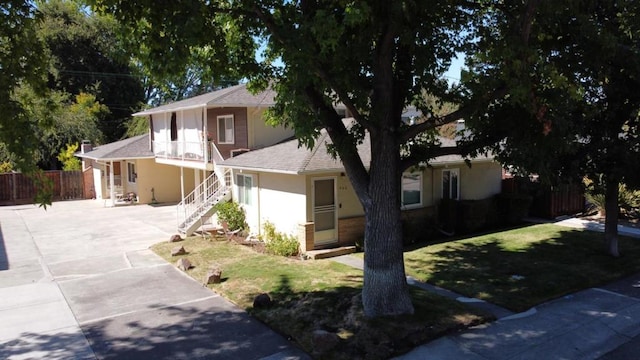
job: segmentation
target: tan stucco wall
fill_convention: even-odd
[[[261,148],[275,144],[294,135],[293,129],[288,129],[282,126],[273,127],[265,123],[264,115],[265,109],[263,108],[248,108],[247,110],[248,124],[249,122],[248,131],[248,144],[251,149]]]
[[[433,192],[433,198],[436,203],[442,198],[442,171],[446,169],[458,169],[460,174],[460,200],[478,200],[488,198],[501,192],[501,186],[502,168],[500,164],[496,162],[481,162],[472,164],[471,168],[464,164],[454,165],[446,167],[441,167],[433,169],[433,177],[434,181]]]
[[[277,231],[293,235],[297,234],[299,224],[305,222],[305,190],[304,177],[292,175],[271,173],[259,173],[243,171],[242,174],[253,176],[254,186],[254,197],[253,206],[244,206],[247,217],[247,222],[252,233],[262,233],[262,225],[265,221],[269,221],[275,225]],[[237,201],[237,187],[234,186],[234,201]],[[234,185],[236,177],[239,171],[234,171]]]
[[[154,188],[155,198],[159,203],[172,202],[179,202],[181,199],[181,176],[179,167],[156,163],[154,159],[143,159],[136,161],[136,165],[138,174],[137,183],[138,195],[140,203],[150,203],[152,198],[151,188]],[[185,195],[194,190],[194,169],[184,169]]]

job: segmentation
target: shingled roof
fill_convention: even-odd
[[[275,91],[268,89],[257,94],[252,94],[247,88],[247,84],[241,84],[210,92],[205,94],[182,100],[132,114],[135,116],[143,116],[162,113],[206,107],[213,107],[217,106],[222,107],[269,107],[275,105]]]
[[[324,129],[315,143],[314,148],[310,150],[304,146],[300,147],[295,139],[261,149],[250,151],[224,161],[220,165],[224,167],[269,172],[296,174],[305,174],[344,171],[344,167],[339,159],[334,159],[327,151],[327,145],[332,141]],[[371,147],[370,138],[367,133],[362,144],[358,145],[358,152],[365,166],[369,166],[371,159]],[[432,165],[439,165],[463,163],[466,159],[459,155],[447,155],[434,158],[428,162]],[[455,146],[455,141],[441,138],[442,146]],[[471,161],[493,160],[491,156],[481,156]]]
[[[112,160],[132,159],[155,158],[154,153],[150,150],[148,133],[119,141],[99,146],[88,152],[84,153],[76,153],[75,155],[82,158],[107,161]]]

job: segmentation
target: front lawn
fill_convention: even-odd
[[[615,259],[603,253],[603,234],[546,224],[542,224],[470,238],[428,246],[405,252],[405,265],[407,274],[421,280],[468,296],[482,299],[515,311],[523,311],[543,302],[583,289],[596,286],[640,271],[640,239],[620,237],[621,258]]]
[[[162,243],[154,245],[152,249],[169,262],[175,263],[180,257],[170,257],[171,248],[181,245],[189,252],[185,256],[195,266],[187,272],[200,282],[211,265],[222,269],[222,283],[208,286],[247,311],[274,329],[296,342],[307,352],[318,358],[345,359],[384,359],[407,352],[418,345],[450,332],[489,320],[490,316],[457,302],[417,289],[411,289],[416,312],[413,316],[407,316],[370,320],[365,319],[362,312],[360,293],[362,282],[362,272],[330,260],[304,261],[257,253],[243,246],[225,241],[207,240],[200,237],[193,237],[179,243]],[[337,334],[340,339],[337,346],[331,351],[319,354],[314,348],[311,335],[314,330],[324,330]],[[268,309],[252,309],[253,298],[260,293],[269,293],[275,304]]]

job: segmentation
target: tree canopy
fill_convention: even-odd
[[[634,1],[608,1],[581,0],[558,3],[542,2],[536,6],[536,21],[530,25],[530,41],[524,48],[518,39],[503,41],[501,37],[509,34],[510,20],[505,17],[496,17],[495,31],[482,37],[477,46],[485,51],[474,52],[470,57],[472,66],[466,83],[473,92],[482,92],[492,87],[492,83],[516,81],[526,85],[522,87],[512,86],[511,98],[497,100],[485,111],[476,113],[471,119],[474,141],[489,143],[505,164],[519,165],[525,172],[536,172],[546,177],[579,178],[586,175],[593,180],[602,179],[602,188],[607,194],[606,229],[605,234],[610,254],[617,256],[618,184],[622,181],[637,182],[639,149],[638,126],[640,107],[640,94],[637,90],[640,84],[640,5]],[[521,51],[527,54],[527,61],[517,65],[526,71],[525,75],[502,71],[513,58],[514,51]],[[492,42],[503,42],[505,46],[495,46]]]

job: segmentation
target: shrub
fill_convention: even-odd
[[[624,183],[619,184],[618,203],[620,209],[620,213],[624,215],[635,212],[640,208],[640,191],[628,189]],[[604,214],[605,204],[605,198],[604,194],[596,190],[592,185],[588,190],[585,196],[587,201],[595,207],[600,213]]]
[[[238,203],[232,202],[221,202],[216,205],[216,209],[218,216],[219,222],[226,222],[230,230],[244,229],[247,228],[246,219],[244,209],[241,208]]]
[[[276,231],[275,225],[267,220],[263,225],[264,236],[266,244],[265,247],[268,253],[281,256],[296,256],[299,252],[299,244],[297,239],[293,236]]]

